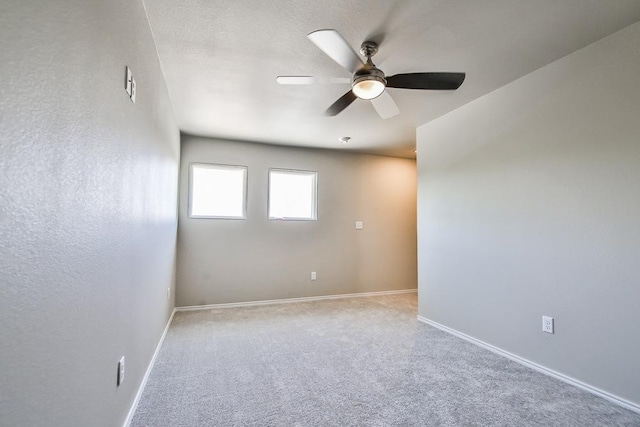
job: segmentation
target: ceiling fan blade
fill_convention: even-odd
[[[348,107],[351,103],[357,99],[357,98],[350,89],[347,93],[346,93],[330,106],[325,112],[325,116],[335,116]]]
[[[277,83],[284,85],[304,85],[313,84],[315,81],[314,77],[310,76],[278,76],[276,79]]]
[[[353,74],[363,66],[363,62],[359,55],[355,52],[347,42],[336,30],[329,29],[319,30],[309,33],[307,36],[316,46],[337,63]]]
[[[398,74],[393,76],[387,77],[387,87],[396,88],[412,89],[435,90],[455,90],[462,84],[465,78],[465,73],[453,72],[428,72],[424,73],[414,73]]]
[[[395,102],[391,96],[387,91],[383,91],[381,95],[371,100],[374,108],[383,120],[394,116],[399,114],[399,110]]]

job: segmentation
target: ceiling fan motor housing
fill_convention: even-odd
[[[360,70],[356,71],[353,76],[352,89],[356,96],[362,99],[374,99],[382,93],[387,83],[384,73],[374,66],[370,67],[366,66]]]
[[[387,82],[384,73],[373,64],[371,60],[371,56],[375,55],[378,49],[377,43],[370,41],[365,41],[361,46],[361,53],[368,58],[365,65],[354,73],[352,81],[352,89],[354,94],[361,99],[373,99],[380,95],[385,89]]]

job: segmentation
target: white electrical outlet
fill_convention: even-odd
[[[552,334],[554,333],[554,322],[552,317],[544,316],[542,316],[542,328],[543,332],[544,332]]]
[[[355,224],[355,228],[358,230],[362,230],[363,228],[363,221],[356,221]]]
[[[311,272],[311,279],[312,281],[316,280],[317,276],[315,271],[313,272]]]
[[[118,363],[117,384],[117,386],[120,386],[124,380],[125,370],[125,358],[126,357],[122,356]]]

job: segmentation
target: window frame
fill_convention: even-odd
[[[216,163],[193,162],[189,164],[188,200],[187,213],[189,219],[217,219],[240,220],[247,220],[248,191],[248,166],[242,165],[221,164]],[[243,179],[242,216],[227,216],[205,215],[194,215],[192,211],[193,205],[193,174],[194,166],[198,167],[202,167],[210,169],[243,170]]]
[[[268,168],[268,186],[267,191],[268,195],[267,200],[267,219],[274,221],[318,221],[318,172],[311,170],[290,169],[284,168]],[[313,181],[312,195],[311,199],[313,204],[312,209],[313,217],[272,217],[270,212],[271,202],[271,172],[283,172],[291,174],[304,175],[313,175]]]

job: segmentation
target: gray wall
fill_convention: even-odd
[[[114,426],[122,424],[174,305],[166,296],[166,289],[174,284],[179,138],[142,3],[138,0],[98,0],[56,1],[11,0],[0,3],[0,129],[1,133],[0,188],[0,426]],[[137,104],[132,104],[124,90],[124,65],[132,67],[138,84]],[[120,356],[126,355],[126,378],[121,387],[116,388],[116,367]]]
[[[417,284],[416,249],[416,169],[414,160],[366,155],[215,140],[184,135],[182,139],[177,291],[176,305],[183,306],[414,288]],[[248,220],[188,219],[187,214],[188,184],[188,165],[195,162],[248,165]],[[318,171],[318,221],[275,221],[267,219],[268,171],[270,167]],[[356,220],[364,221],[364,230],[355,230]],[[317,281],[310,281],[310,271],[317,271]]]
[[[418,199],[419,313],[423,316],[640,405],[640,306],[640,83],[640,27],[639,23],[559,60],[418,129]],[[541,332],[542,314],[556,318],[556,335]]]

